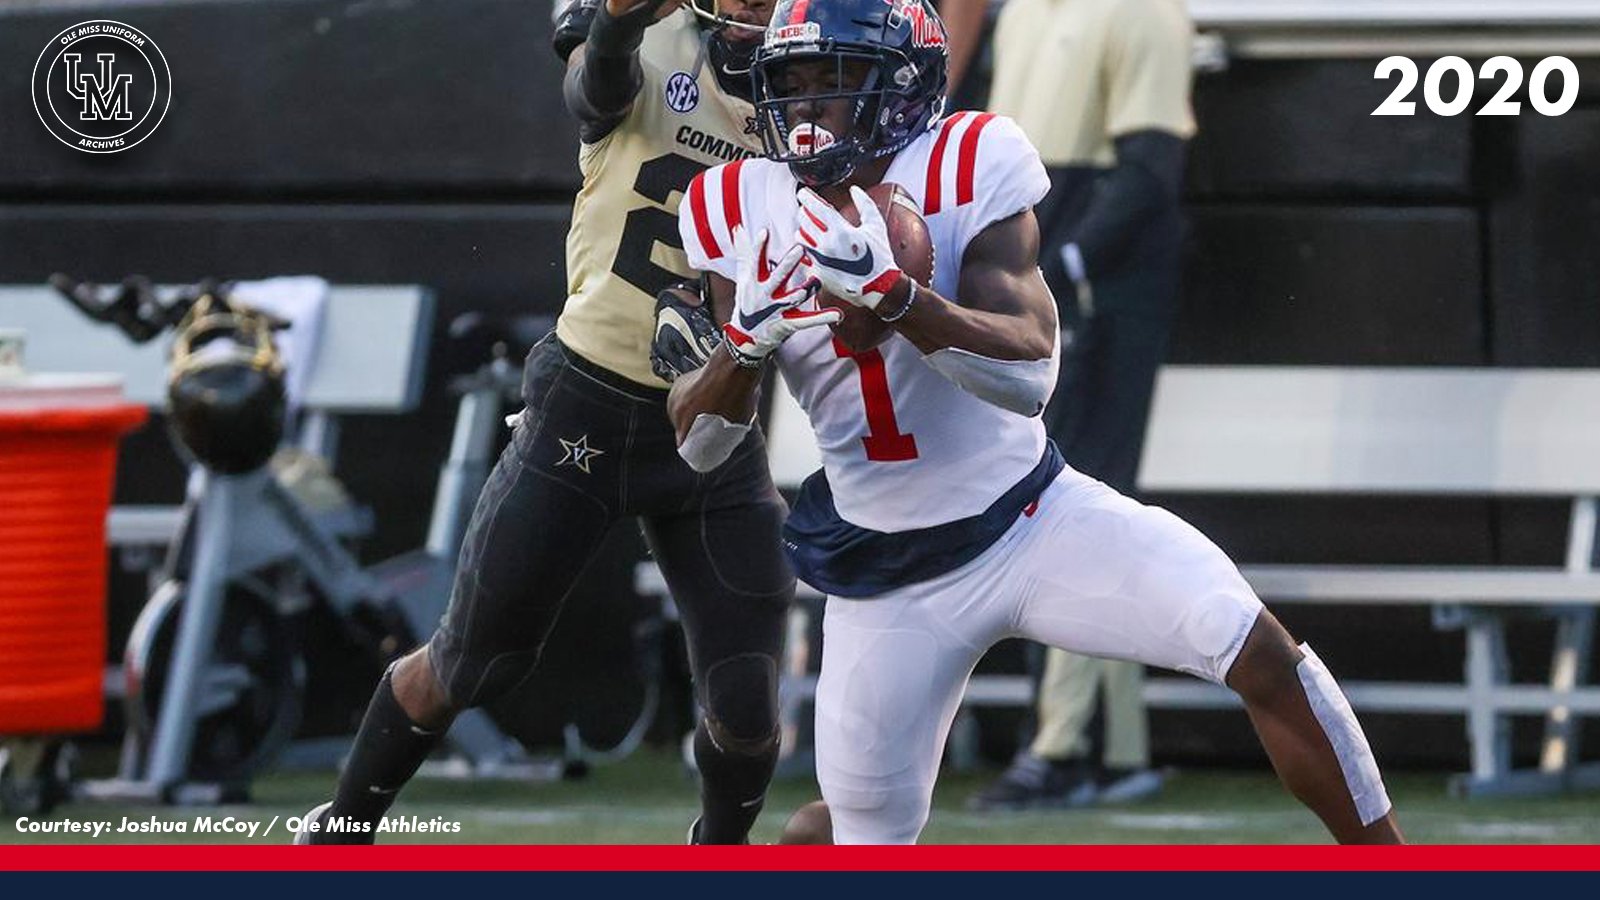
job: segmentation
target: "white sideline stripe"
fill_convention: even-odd
[[[1186,831],[1199,832],[1233,828],[1248,827],[1252,822],[1246,816],[1181,813],[1119,813],[1107,816],[1104,823],[1111,827],[1135,830]]]
[[[504,825],[555,825],[586,821],[615,821],[620,819],[634,822],[652,824],[682,824],[693,820],[698,811],[694,807],[646,809],[599,805],[594,806],[565,807],[545,810],[464,810],[452,808],[449,814],[459,816],[461,820]]]
[[[1574,836],[1582,831],[1575,826],[1521,821],[1491,821],[1489,822],[1470,822],[1460,823],[1454,826],[1454,831],[1463,836],[1488,839],[1553,839],[1563,836]]]

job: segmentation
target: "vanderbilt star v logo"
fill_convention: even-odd
[[[574,441],[558,438],[564,452],[563,457],[556,462],[556,466],[575,466],[586,474],[591,474],[590,461],[605,452],[588,446],[588,438],[586,434]]]

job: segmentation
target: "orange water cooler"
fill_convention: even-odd
[[[0,379],[0,735],[44,734],[91,730],[100,725],[103,708],[103,675],[106,657],[106,518],[110,504],[119,437],[146,420],[146,408],[125,402],[117,376],[89,375],[30,375]]]

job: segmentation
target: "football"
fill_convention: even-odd
[[[896,262],[900,269],[920,284],[930,286],[935,264],[935,250],[916,201],[898,184],[884,182],[866,190],[884,218]],[[888,337],[893,327],[873,312],[825,292],[819,292],[817,301],[820,308],[839,308],[844,312],[840,322],[830,327],[840,342],[853,352],[859,353],[876,347]],[[851,224],[859,224],[854,204],[847,201],[840,211]]]

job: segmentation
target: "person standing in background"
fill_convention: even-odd
[[[1039,150],[1052,184],[1050,194],[1036,210],[1042,232],[1041,267],[1061,309],[1063,357],[1058,386],[1046,415],[1046,426],[1070,465],[1125,494],[1132,494],[1156,375],[1165,358],[1179,295],[1182,225],[1180,198],[1187,140],[1196,132],[1190,103],[1192,26],[1184,0],[1007,0],[998,18],[993,44],[994,68],[989,109],[1014,118]],[[1149,770],[1148,727],[1142,699],[1143,671],[1137,663],[1100,660],[1049,649],[1037,699],[1038,727],[1035,738],[998,780],[971,798],[974,809],[1002,809],[1078,805],[1136,799],[1161,789],[1161,776]],[[1105,736],[1099,759],[1093,759],[1088,734],[1103,687]],[[963,7],[959,20],[981,28],[985,0],[945,0],[946,8]]]

